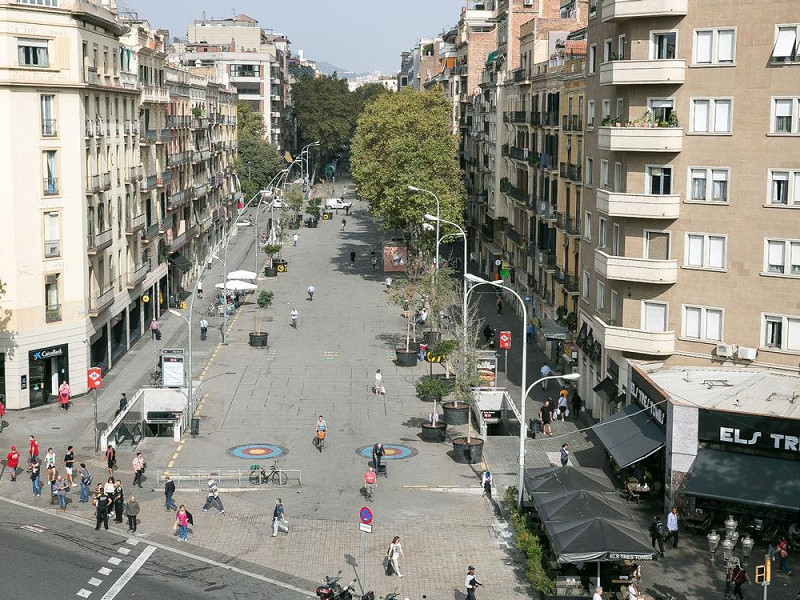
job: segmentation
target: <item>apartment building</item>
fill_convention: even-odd
[[[600,418],[610,413],[618,391],[628,387],[628,360],[655,360],[669,365],[750,367],[755,365],[796,371],[800,354],[800,306],[797,301],[800,270],[800,165],[797,158],[797,137],[800,132],[800,18],[795,1],[769,0],[758,3],[726,0],[666,0],[639,2],[607,0],[593,2],[589,13],[583,170],[584,188],[580,219],[582,237],[579,314],[579,389],[594,417]]]
[[[283,150],[294,150],[289,146],[292,136],[289,110],[289,41],[286,36],[261,28],[258,21],[246,15],[238,15],[229,19],[197,20],[187,28],[187,41],[175,44],[172,50],[173,56],[183,67],[206,67],[213,66],[220,81],[230,85],[237,90],[240,99],[251,104],[253,108],[262,114],[264,121],[264,137]]]
[[[6,292],[0,300],[0,394],[8,409],[28,408],[50,400],[63,380],[69,382],[75,395],[86,391],[86,367],[95,366],[110,370],[144,332],[150,317],[166,307],[169,288],[178,296],[186,280],[167,287],[171,254],[161,231],[164,218],[170,216],[170,199],[179,171],[171,169],[170,155],[182,142],[171,132],[171,107],[185,104],[185,100],[171,100],[162,33],[151,31],[145,22],[120,17],[110,0],[62,0],[47,2],[0,1],[3,47],[14,51],[0,52],[0,104],[4,118],[5,143],[1,144],[3,177],[0,186],[0,229],[6,237],[0,274]],[[216,90],[234,113],[233,92]],[[186,261],[197,264],[197,258],[191,254]],[[204,98],[212,87],[206,80]]]

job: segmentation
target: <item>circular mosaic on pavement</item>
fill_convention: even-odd
[[[411,458],[417,454],[417,450],[412,447],[394,444],[384,444],[385,459],[397,460]],[[366,446],[356,450],[357,454],[365,458],[370,459],[372,456],[372,450],[373,446]]]
[[[237,446],[228,449],[226,453],[231,456],[236,458],[252,460],[273,459],[286,455],[288,452],[285,448],[272,444],[256,443]]]

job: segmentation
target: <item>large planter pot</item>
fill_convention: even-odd
[[[284,273],[288,272],[288,262],[282,259],[278,259],[273,261],[273,265],[278,273]]]
[[[437,422],[436,424],[424,423],[421,427],[421,439],[426,442],[439,443],[446,441],[446,432],[447,426],[445,423]]]
[[[453,458],[457,463],[466,464],[475,464],[482,461],[482,455],[484,440],[473,436],[468,444],[466,437],[453,438]]]
[[[464,425],[468,423],[469,417],[469,406],[464,403],[460,403],[457,405],[451,401],[446,403],[442,404],[443,412],[443,422],[450,426]]]
[[[264,273],[266,277],[276,277],[277,275],[277,270],[274,266],[272,267],[265,267],[264,269]]]
[[[413,367],[417,365],[418,357],[418,353],[410,350],[408,352],[404,349],[396,349],[396,362],[397,366],[404,367]]]
[[[249,345],[253,347],[266,347],[268,339],[268,333],[262,333],[250,332],[249,335]]]

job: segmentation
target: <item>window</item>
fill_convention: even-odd
[[[797,107],[800,102],[800,98],[773,98],[772,108],[773,116],[771,133],[782,134],[796,134],[800,133],[800,109]]]
[[[54,95],[40,95],[40,102],[41,126],[41,133],[43,137],[52,137],[56,136],[56,122],[53,116],[53,109]]]
[[[585,182],[587,186],[593,186],[593,159],[590,157],[586,157],[586,167]]]
[[[607,220],[603,217],[599,218],[598,237],[598,248],[603,249],[607,247]]]
[[[722,319],[723,313],[722,309],[697,306],[684,306],[683,311],[683,337],[718,342],[722,340]]]
[[[58,194],[58,181],[56,163],[56,151],[46,151],[43,153],[44,165],[43,191],[46,196]]]
[[[763,329],[764,333],[763,344],[765,347],[791,351],[796,351],[800,350],[800,318],[787,316],[773,315],[764,315],[763,320]]]
[[[612,223],[612,250],[611,254],[614,256],[618,256],[621,255],[621,229],[619,223]]]
[[[611,115],[611,99],[604,99],[602,102],[602,119],[610,119]]]
[[[776,27],[776,32],[775,43],[772,54],[772,60],[775,62],[796,62],[800,61],[800,37],[799,33],[800,25],[795,24],[789,25],[780,25]]]
[[[667,331],[668,304],[659,302],[652,302],[644,301],[642,312],[643,330],[650,332],[662,332]]]
[[[45,281],[46,318],[46,322],[56,322],[61,320],[61,309],[59,299],[58,278],[58,274],[51,274],[46,276]]]
[[[582,279],[581,295],[584,300],[588,300],[589,298],[590,275],[588,271],[584,269]]]
[[[726,258],[726,236],[703,234],[686,233],[685,256],[684,261],[686,267],[714,269],[724,269]]]
[[[770,170],[768,199],[769,197],[769,204],[782,205],[800,205],[800,171],[786,171]]]
[[[785,275],[800,276],[800,241],[778,240],[766,240],[766,257],[765,272],[772,274]]]
[[[605,311],[605,285],[602,281],[597,281],[596,305],[597,311]]]
[[[674,100],[670,99],[651,99],[649,102],[649,107],[654,119],[657,124],[661,122],[668,122],[671,114],[674,110]]]
[[[597,51],[597,44],[592,44],[589,46],[588,65],[588,73],[593,75],[596,71]]]
[[[616,110],[615,114],[616,118],[621,118],[623,114],[624,110],[624,99],[622,98],[617,98],[616,101]]]
[[[672,192],[671,184],[672,180],[672,167],[657,167],[649,166],[647,169],[647,176],[648,186],[647,193],[653,195],[670,195]]]
[[[658,60],[676,59],[677,32],[671,31],[669,32],[661,32],[653,33],[651,39],[651,59]]]
[[[592,224],[592,213],[588,211],[585,211],[584,216],[584,224],[583,237],[585,241],[590,242],[592,238],[591,234]]]
[[[612,58],[612,39],[609,38],[604,41],[603,62],[609,62]]]
[[[696,99],[692,101],[692,131],[696,133],[729,133],[731,130],[732,112],[732,100],[728,99]]]
[[[45,68],[49,66],[48,45],[47,40],[29,39],[23,39],[21,38],[17,40],[18,46],[18,58],[19,66],[25,66]]]
[[[52,258],[60,256],[60,238],[59,215],[58,211],[52,211],[44,214],[44,254],[45,258]]]
[[[610,305],[609,309],[610,313],[610,325],[615,325],[617,318],[617,312],[618,294],[615,290],[611,290],[610,295]]]
[[[587,127],[593,127],[595,119],[595,101],[590,99],[587,103]]]
[[[728,193],[729,169],[725,168],[718,169],[702,167],[690,167],[689,197],[691,201],[704,202],[713,202],[728,203]],[[712,182],[711,186],[708,185],[708,181]]]
[[[735,52],[735,30],[731,28],[719,29],[695,30],[694,36],[694,59],[693,61],[695,65],[720,65],[733,64]]]
[[[608,188],[609,171],[609,167],[608,160],[601,159],[600,164],[600,187],[606,189]]]
[[[618,50],[617,52],[619,60],[625,60],[626,53],[625,48],[626,50],[626,36],[621,34],[618,38]]]
[[[622,182],[623,178],[622,171],[622,164],[618,162],[614,166],[614,172],[613,191],[618,193],[622,191]]]

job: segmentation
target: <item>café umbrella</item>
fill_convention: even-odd
[[[225,289],[233,291],[243,291],[254,290],[258,289],[258,285],[248,282],[232,279],[225,282],[216,284],[215,287],[221,289]]]
[[[239,270],[228,273],[228,280],[253,280],[257,278],[257,274],[255,272],[244,270]]]
[[[613,492],[614,488],[609,479],[602,470],[597,469],[567,466],[555,466],[551,467],[526,469],[524,482],[526,490],[530,495],[536,492],[548,492],[580,490],[598,492]]]
[[[631,521],[632,517],[625,503],[614,493],[578,490],[559,492],[538,492],[531,495],[533,503],[543,522],[550,521],[578,521],[593,517],[621,521]]]

